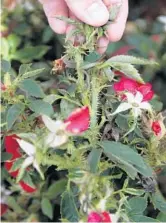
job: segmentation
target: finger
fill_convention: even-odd
[[[64,34],[66,31],[67,26],[66,22],[60,20],[55,17],[58,16],[63,16],[68,17],[68,9],[66,4],[64,0],[40,0],[43,4],[43,8],[46,15],[47,16],[50,27],[57,33],[60,34]]]
[[[97,45],[98,45],[97,50],[97,51],[99,54],[103,54],[107,49],[109,42],[108,38],[104,37],[100,37],[102,38],[99,38]]]
[[[86,23],[93,26],[98,27],[103,25],[108,21],[109,17],[108,9],[102,1],[103,0],[65,0],[70,10],[75,14],[77,18]]]
[[[128,0],[122,0],[122,4],[120,10],[120,11],[115,22],[109,25],[108,26],[107,31],[107,35],[108,39],[112,42],[115,42],[120,40],[123,34],[125,27],[128,14]],[[117,0],[109,0],[111,1],[111,5],[115,4],[115,1]]]

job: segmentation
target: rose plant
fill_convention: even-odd
[[[1,132],[3,139],[2,163],[4,164],[3,173],[5,177],[4,189],[5,199],[1,201],[1,214],[6,221],[46,221],[55,219],[56,207],[60,205],[60,221],[77,222],[140,222],[158,222],[158,216],[164,215],[166,211],[166,202],[160,192],[156,182],[158,169],[162,172],[166,163],[166,151],[161,145],[166,136],[163,114],[156,112],[152,102],[152,98],[157,98],[150,83],[145,83],[141,75],[135,66],[142,65],[157,66],[153,60],[148,60],[127,55],[117,55],[107,58],[103,55],[92,62],[87,58],[96,50],[96,42],[104,33],[104,27],[95,28],[79,22],[64,18],[59,18],[77,27],[66,36],[66,51],[63,57],[55,61],[52,73],[56,77],[44,91],[43,84],[34,79],[43,69],[37,69],[28,64],[21,65],[17,75],[13,75],[10,62],[2,59],[2,73],[4,77],[1,84],[2,117]],[[149,203],[153,204],[156,215],[153,219],[146,214]],[[52,181],[48,171],[59,172],[59,179]],[[85,35],[85,41],[77,45],[77,35]]]

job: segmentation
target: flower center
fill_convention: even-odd
[[[139,104],[134,102],[133,104],[132,102],[132,106],[135,107],[139,107]]]

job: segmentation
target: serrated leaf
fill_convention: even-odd
[[[61,115],[62,113],[63,117],[68,117],[68,116],[76,107],[76,105],[67,101],[68,100],[62,99],[60,103]]]
[[[142,58],[138,58],[133,56],[127,55],[116,55],[118,56],[114,56],[107,60],[106,63],[108,62],[113,63],[111,62],[115,63],[113,62],[118,63],[124,63],[138,65],[156,65],[158,64],[154,61],[149,60]]]
[[[166,201],[159,191],[156,192],[156,193],[152,195],[152,201],[154,205],[154,207],[160,210],[161,212],[166,213]]]
[[[33,77],[39,74],[44,71],[45,68],[42,68],[38,69],[32,70],[23,74],[23,77],[24,79]]]
[[[66,219],[71,222],[78,222],[79,220],[79,215],[74,199],[73,193],[70,191],[65,191],[62,196],[61,205],[61,217],[64,219]]]
[[[151,168],[146,165],[143,159],[138,153],[128,146],[118,142],[110,141],[104,141],[102,142],[101,143],[102,148],[103,146],[104,152],[109,158],[113,160],[116,159],[121,163],[124,165],[127,164],[129,164],[139,172],[145,176],[152,176],[152,172]]]
[[[63,179],[59,180],[54,182],[56,183],[51,184],[51,185],[48,189],[46,193],[47,194],[45,194],[48,199],[55,199],[56,197],[64,192],[67,184],[67,180],[66,179]]]
[[[1,162],[4,162],[11,159],[12,158],[12,154],[11,153],[3,152],[1,154]]]
[[[40,98],[43,98],[45,95],[42,89],[34,80],[29,79],[22,81],[19,85],[19,87],[23,90],[27,92],[28,96],[32,96]]]
[[[139,74],[137,69],[132,65],[131,64],[127,64],[123,63],[124,64],[120,63],[112,63],[110,66],[119,71],[123,73],[128,77],[136,80],[139,82],[143,82],[143,79],[142,79],[140,74]]]
[[[17,104],[15,104],[11,106],[7,112],[6,123],[7,121],[7,129],[10,130],[14,123],[23,111],[24,111],[25,107],[23,104],[19,103]]]
[[[29,64],[24,64],[20,65],[19,70],[19,75],[21,75],[21,76],[27,72],[31,69],[32,64],[31,63]]]
[[[41,204],[41,208],[43,213],[44,214],[51,219],[53,219],[53,208],[51,203],[49,199],[46,198],[42,198]]]
[[[38,114],[44,114],[48,116],[51,116],[54,112],[52,107],[49,103],[42,100],[33,100],[35,101],[31,101],[29,105],[28,105],[31,110]]]
[[[101,149],[97,149],[93,148],[88,157],[88,163],[90,167],[90,171],[93,173],[97,173],[96,172],[98,168],[98,163],[99,163],[102,152],[102,151]]]

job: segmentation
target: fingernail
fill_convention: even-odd
[[[107,22],[104,20],[107,20],[107,16],[108,12],[107,8],[102,4],[96,3],[92,3],[94,4],[90,5],[90,7],[88,7],[86,11],[89,18],[90,19],[91,19],[98,22],[102,21],[105,22],[103,21]]]

